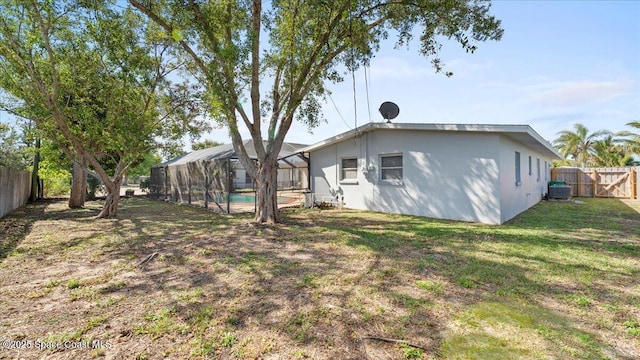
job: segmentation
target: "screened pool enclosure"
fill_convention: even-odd
[[[149,196],[156,199],[201,206],[216,211],[226,213],[248,212],[255,210],[255,182],[239,162],[232,144],[224,145],[195,151],[178,158],[170,160],[151,169]],[[284,143],[279,155],[278,180],[278,202],[280,206],[298,206],[303,201],[302,193],[309,188],[309,178],[308,157],[299,151],[307,145]],[[251,158],[256,159],[252,140],[248,140],[243,143]]]

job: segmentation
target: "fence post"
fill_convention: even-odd
[[[582,187],[581,180],[583,172],[582,169],[577,169],[576,176],[577,174],[577,197],[581,197],[583,192],[580,190],[582,190],[581,187]]]
[[[591,174],[593,191],[592,193],[592,197],[597,197],[597,171],[594,169],[593,169]]]

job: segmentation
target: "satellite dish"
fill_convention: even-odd
[[[387,120],[387,123],[390,123],[390,120],[395,118],[398,116],[399,112],[399,108],[395,103],[387,101],[382,103],[379,109],[379,111],[383,117],[383,118]]]

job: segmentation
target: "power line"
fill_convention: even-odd
[[[354,110],[354,127],[357,131],[357,96],[356,87],[355,72],[352,67],[351,73],[352,75],[353,100]]]
[[[356,132],[358,128],[357,121],[357,95],[355,75],[355,66],[356,62],[355,57],[355,48],[353,42],[353,25],[352,27],[353,22],[352,13],[351,2],[349,2],[349,39],[351,56],[349,65],[351,71],[353,94],[354,118],[354,128]]]
[[[365,84],[366,94],[367,106],[369,121],[370,122],[372,122],[371,111],[370,101],[369,94],[369,86],[370,76],[368,76],[368,72],[367,71],[368,65],[364,65]]]
[[[342,115],[340,111],[336,105],[330,93],[328,93],[329,98],[331,101],[340,118],[347,127],[351,130],[352,128],[346,121]]]

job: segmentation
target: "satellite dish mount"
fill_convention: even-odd
[[[391,123],[391,120],[394,119],[398,116],[399,112],[399,108],[396,104],[392,102],[387,101],[382,103],[379,109],[379,111],[381,114],[383,118],[387,120],[387,123]]]

